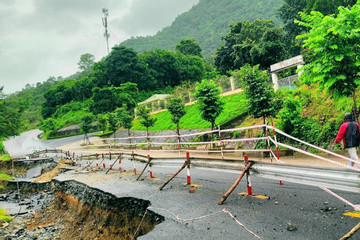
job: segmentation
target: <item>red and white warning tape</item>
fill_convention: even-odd
[[[224,213],[228,214],[231,218],[235,220],[236,223],[242,227],[248,232],[255,237],[260,240],[262,240],[262,238],[257,235],[252,231],[246,227],[246,226],[233,216],[233,214],[229,211],[225,209],[225,208],[217,212],[212,213],[198,217],[193,218],[185,219],[180,218],[180,217],[169,210],[162,208],[147,207],[149,208],[147,209],[160,210],[161,210],[169,213],[175,217],[175,219],[181,222],[191,222],[197,220],[198,220],[216,215],[221,214],[219,213]]]
[[[343,202],[354,208],[355,211],[359,211],[360,209],[360,205],[355,205],[343,198],[330,190],[324,187],[320,187],[321,189],[337,198]]]

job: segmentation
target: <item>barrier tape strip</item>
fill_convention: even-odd
[[[198,220],[222,213],[224,213],[228,214],[231,218],[235,220],[237,224],[244,228],[245,230],[255,237],[260,240],[262,240],[262,238],[261,238],[249,229],[242,223],[231,214],[232,213],[224,208],[223,210],[205,215],[198,217],[186,219],[181,219],[180,217],[169,210],[162,208],[147,207],[149,208],[147,209],[160,210],[170,213],[173,217],[174,215],[175,219],[181,222],[191,222],[197,220]]]
[[[239,131],[253,129],[266,127],[268,125],[262,124],[260,125],[256,125],[252,126],[244,127],[229,129],[220,130],[220,132],[230,132]]]
[[[266,137],[259,137],[257,138],[251,138],[233,139],[229,139],[216,141],[202,142],[182,142],[178,143],[160,142],[149,142],[149,144],[154,145],[194,145],[213,144],[220,144],[223,142],[235,142],[252,141],[265,140],[268,138]],[[135,145],[134,143],[117,142],[115,145]],[[140,144],[146,144],[146,142],[142,142],[144,143],[139,143],[136,145]]]
[[[321,189],[337,198],[343,202],[349,205],[354,208],[355,211],[359,211],[360,209],[360,205],[355,205],[343,198],[330,190],[324,187],[320,187]]]
[[[288,145],[281,143],[278,142],[278,145],[281,146],[285,147],[304,154],[310,156],[332,163],[346,168],[352,169],[358,171],[360,171],[360,169],[344,164],[328,159],[324,157],[319,156],[315,154],[310,153],[305,151]]]
[[[301,140],[290,135],[289,135],[282,131],[274,127],[269,126],[266,128],[272,129],[281,134],[291,139],[299,142],[316,149],[340,158],[356,163],[358,163],[358,162],[352,159],[341,155],[327,150],[314,145]]]
[[[272,154],[276,161],[278,161],[280,163],[284,164],[286,163],[281,160],[277,158],[277,157],[271,149],[269,149],[270,153]]]
[[[257,125],[245,127],[236,128],[221,130],[214,130],[202,132],[188,134],[180,135],[180,137],[187,137],[192,136],[203,135],[211,133],[220,132],[230,132],[246,130],[260,128],[268,126],[264,124],[260,124],[262,125]],[[115,138],[108,138],[105,140],[119,140],[138,139],[142,139],[140,138],[146,139],[147,137],[145,136],[132,136],[134,137]],[[178,137],[178,135],[166,135],[162,136],[160,135],[157,135],[153,136],[148,136],[149,139],[150,138],[163,138]]]
[[[222,142],[237,142],[248,141],[252,141],[265,140],[268,138],[266,137],[260,137],[256,138],[250,138],[234,139],[230,139],[222,140]]]
[[[136,236],[136,234],[137,234],[144,219],[146,214],[147,214],[148,210],[147,208],[138,226],[136,231],[135,232],[135,233],[132,238],[132,240],[134,240]]]

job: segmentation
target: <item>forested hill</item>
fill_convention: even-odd
[[[153,36],[130,38],[120,44],[132,48],[139,53],[145,50],[160,48],[165,49],[174,50],[176,43],[185,38],[193,38],[198,41],[203,51],[202,54],[207,57],[215,53],[216,49],[220,46],[222,36],[226,35],[229,30],[229,25],[233,24],[239,21],[247,20],[252,21],[256,19],[273,19],[275,23],[280,23],[276,16],[277,11],[283,3],[283,0],[200,0],[199,3],[187,12],[182,14],[175,19],[171,26],[165,28]]]

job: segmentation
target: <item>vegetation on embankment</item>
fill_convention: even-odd
[[[237,94],[226,96],[221,97],[221,100],[225,103],[223,112],[219,116],[216,121],[216,124],[221,124],[226,122],[240,115],[246,111],[246,103],[247,101],[244,94],[240,93],[241,94]],[[211,124],[201,118],[201,113],[198,107],[196,102],[195,104],[185,107],[186,113],[180,120],[180,129],[199,129],[210,128]],[[175,130],[176,126],[171,120],[171,116],[169,111],[166,111],[155,114],[151,116],[158,119],[157,120],[154,126],[148,129],[152,131],[167,130]],[[139,119],[134,119],[132,130],[146,130],[146,128],[141,125]]]
[[[0,207],[0,223],[3,222],[9,222],[13,219],[11,217],[6,215],[7,211],[5,209],[1,209]]]

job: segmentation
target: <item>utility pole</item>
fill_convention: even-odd
[[[106,39],[107,49],[108,55],[109,53],[109,48],[108,39],[110,36],[109,32],[108,34],[107,23],[107,17],[109,16],[108,9],[104,8],[103,7],[102,11],[104,15],[103,19],[102,17],[103,26],[105,27],[105,31],[104,36]]]

